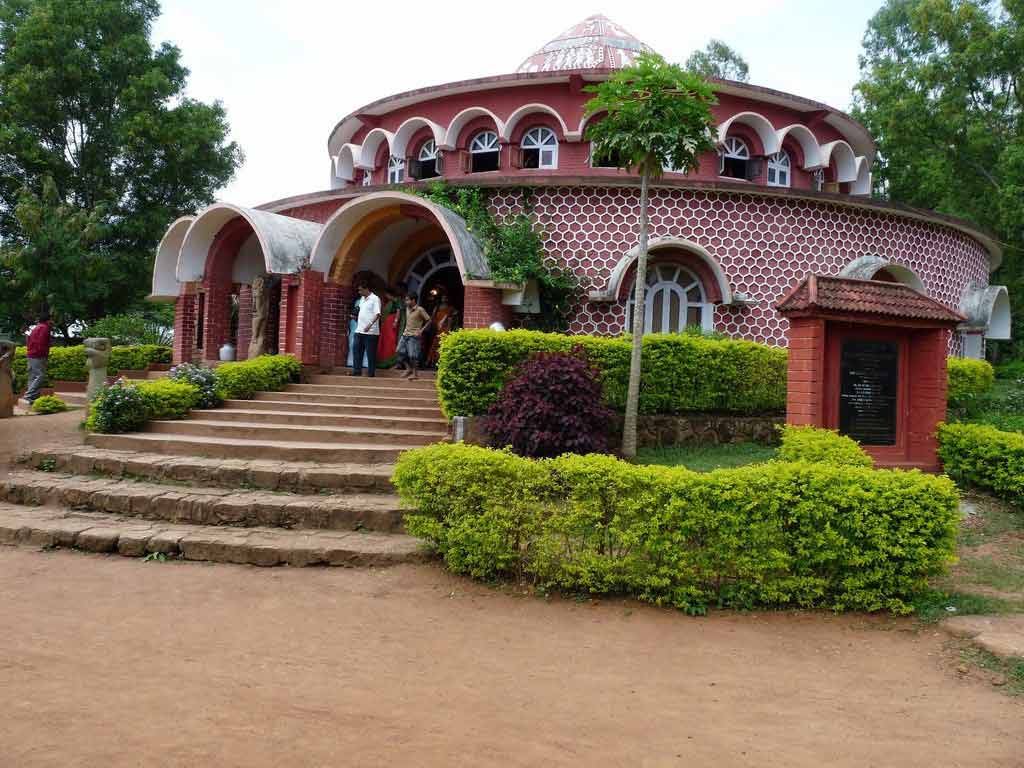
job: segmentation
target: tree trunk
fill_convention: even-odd
[[[648,171],[645,165],[641,175],[640,228],[640,241],[637,262],[633,318],[631,362],[623,430],[622,455],[629,460],[637,455],[637,440],[639,393],[641,377],[641,360],[645,315],[645,298],[648,238]]]

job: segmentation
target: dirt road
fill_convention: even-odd
[[[1024,764],[1024,704],[975,679],[960,679],[936,631],[914,632],[910,620],[803,614],[717,614],[701,619],[617,600],[592,604],[519,596],[468,583],[427,565],[374,571],[261,569],[0,548],[0,764],[12,768],[94,766],[787,766],[1019,766]]]
[[[48,415],[17,415],[12,418],[0,419],[0,478],[6,476],[10,469],[9,462],[23,450],[44,445],[73,445],[83,443],[84,433],[77,427],[84,417],[84,410],[72,410],[64,413]],[[19,408],[19,413],[25,412]]]

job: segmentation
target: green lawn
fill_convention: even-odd
[[[997,379],[991,391],[974,402],[959,408],[951,409],[950,420],[987,424],[1002,430],[1024,432],[1024,379]]]
[[[637,463],[670,466],[684,466],[689,469],[700,472],[707,472],[715,469],[735,467],[768,461],[776,457],[776,448],[753,443],[733,444],[676,446],[663,448],[645,448],[640,450],[637,459]]]

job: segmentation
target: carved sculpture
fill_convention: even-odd
[[[253,280],[251,287],[252,291],[252,333],[247,358],[252,359],[264,354],[266,350],[266,336],[270,312],[270,282],[266,275],[257,275]]]
[[[13,374],[13,365],[15,350],[14,342],[7,341],[0,341],[0,418],[9,418],[13,416],[15,400]]]
[[[111,354],[112,346],[111,340],[107,338],[88,338],[84,343],[86,359],[89,375],[87,387],[87,396],[90,402],[107,381],[107,370]]]

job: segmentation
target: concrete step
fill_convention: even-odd
[[[395,429],[376,428],[368,431],[365,427],[315,426],[226,420],[189,418],[185,420],[151,421],[144,426],[145,433],[184,435],[219,438],[239,438],[260,441],[266,443],[293,442],[385,444],[408,446],[424,446],[447,439],[447,432],[439,429],[431,430]]]
[[[381,379],[402,379],[404,371],[396,368],[387,368],[389,369],[378,368],[376,371],[376,378]],[[346,367],[338,367],[324,373],[315,375],[323,375],[343,377],[348,375],[351,369]],[[432,380],[436,379],[436,371],[432,370],[419,370],[418,375],[421,379],[428,380]],[[362,376],[367,377],[365,369]]]
[[[399,408],[403,412],[413,409],[419,412],[429,411],[440,414],[440,408],[436,399],[403,399],[385,398],[370,396],[364,397],[300,391],[282,391],[278,392],[256,392],[252,402],[261,401],[315,403],[319,405],[349,408],[361,407],[381,412],[386,408],[394,414]]]
[[[353,463],[364,465],[393,464],[401,453],[412,446],[396,444],[369,444],[360,440],[349,443],[313,442],[267,442],[263,440],[143,432],[114,435],[93,433],[86,436],[86,443],[91,446],[119,450],[131,450],[176,455],[300,462],[313,462],[334,464]]]
[[[261,491],[251,491],[176,483],[157,483],[111,478],[97,478],[37,471],[22,471],[9,474],[0,485],[0,501],[22,505],[56,506],[177,523],[238,526],[243,527],[266,526],[289,528],[348,530],[366,529],[382,532],[401,532],[403,514],[398,497],[392,494],[333,494],[328,496]]]
[[[311,400],[300,393],[261,393],[268,396],[267,399],[241,400],[231,400],[225,401],[221,410],[229,409],[305,412],[340,415],[378,415],[386,417],[411,417],[424,419],[429,421],[444,420],[441,410],[437,407],[378,406],[361,404],[350,404],[334,402],[325,402],[323,397]],[[283,397],[293,397],[296,399],[274,399],[272,395],[279,395]]]
[[[93,552],[139,557],[155,554],[188,560],[268,566],[284,565],[299,566],[317,565],[378,567],[423,560],[427,557],[420,541],[406,535],[362,532],[291,530],[261,527],[245,529],[210,525],[171,524],[118,515],[74,512],[61,508],[0,504],[0,544],[49,548],[64,547]]]
[[[165,481],[238,488],[246,488],[307,494],[341,491],[358,493],[393,492],[390,480],[394,465],[327,464],[251,459],[208,458],[197,456],[170,456],[158,453],[129,450],[115,450],[85,446],[41,448],[18,458],[21,465],[50,472],[130,478],[151,481]]]
[[[355,387],[336,385],[301,384],[289,384],[284,391],[288,393],[300,393],[308,395],[312,399],[323,397],[344,397],[346,402],[365,402],[369,404],[398,405],[437,406],[439,401],[436,392],[429,390],[402,390],[396,389]]]
[[[165,378],[168,376],[169,370],[148,370],[146,376],[146,378],[150,380]]]
[[[86,393],[84,392],[55,392],[54,395],[70,406],[78,406],[83,407],[88,404],[88,399]]]
[[[374,378],[332,374],[315,374],[307,377],[304,383],[316,385],[342,386],[352,388],[357,388],[379,392],[383,390],[398,392],[424,392],[432,394],[436,393],[436,381],[432,379],[422,379],[410,380],[399,377],[384,377],[378,376]]]
[[[409,429],[447,435],[448,422],[440,416],[431,419],[409,416],[394,416],[369,412],[355,414],[339,413],[325,413],[313,407],[306,411],[290,410],[250,409],[236,406],[231,408],[221,408],[213,410],[194,410],[190,412],[190,418],[204,420],[253,422],[273,424],[300,425],[358,428],[369,431],[380,429]]]

